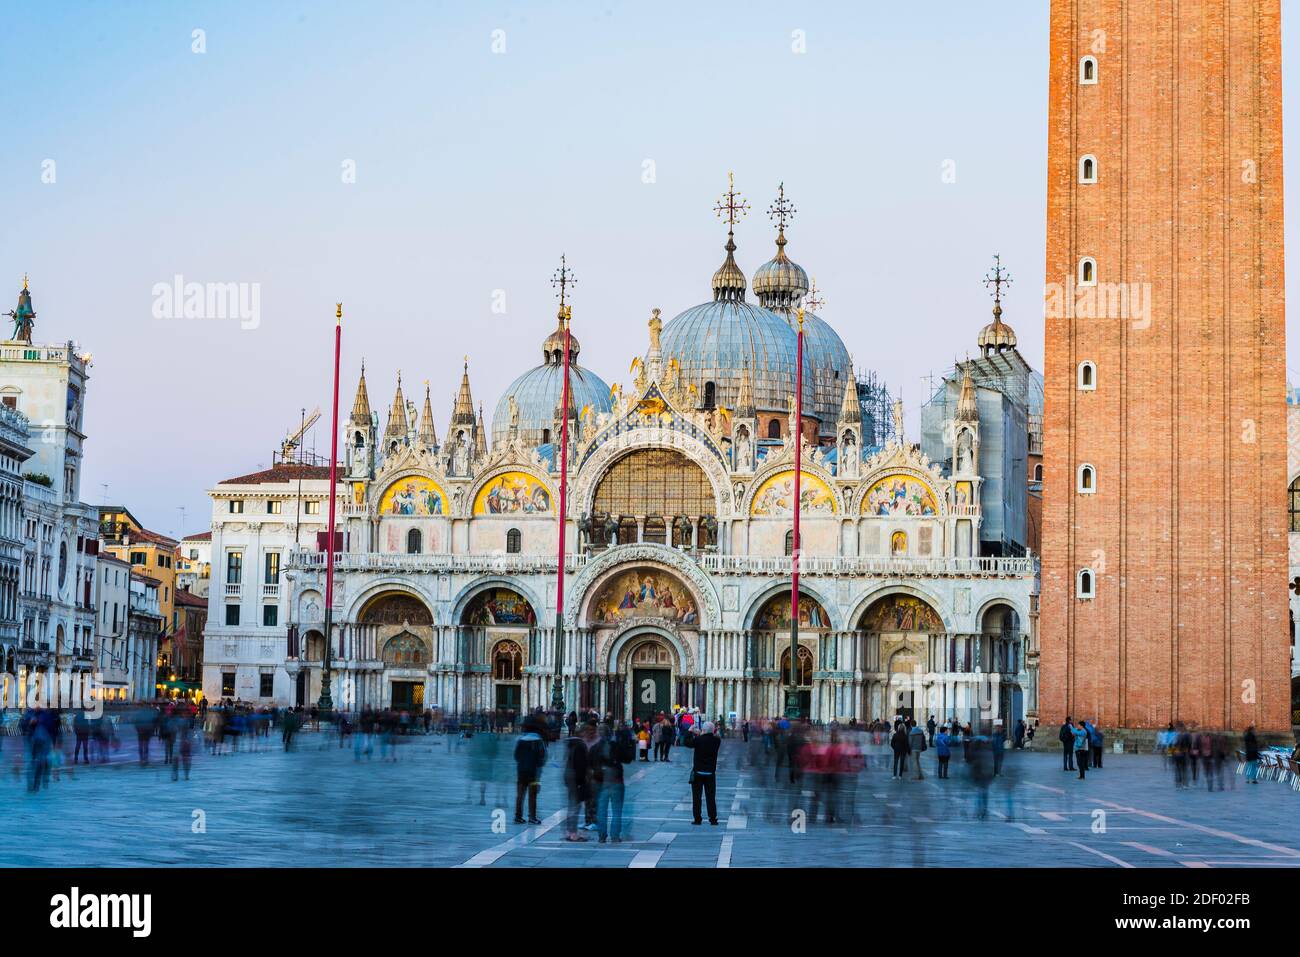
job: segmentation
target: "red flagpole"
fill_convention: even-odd
[[[561,411],[560,468],[557,584],[556,615],[556,639],[555,672],[552,695],[552,709],[562,716],[564,709],[562,674],[564,651],[563,622],[564,612],[564,591],[567,501],[567,481],[568,411],[570,400],[570,307],[565,306],[563,310],[564,332],[563,379]]]
[[[802,399],[802,367],[804,311],[800,307],[798,314],[796,388],[795,411],[795,429],[792,438],[796,446],[792,543],[791,637],[790,660],[790,688],[787,699],[786,712],[789,717],[809,717],[799,713],[797,653],[799,649],[798,640],[799,614],[799,562],[801,542],[800,533],[801,501]]]
[[[340,369],[342,304],[338,303],[336,309],[336,326],[334,364],[332,419],[327,544],[325,630],[325,641],[321,688],[318,706],[320,713],[329,714],[334,710],[330,689],[332,641],[332,621],[336,500],[339,373]]]

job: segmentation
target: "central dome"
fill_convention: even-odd
[[[705,408],[719,405],[734,409],[739,398],[741,379],[747,371],[750,376],[755,407],[762,412],[788,412],[788,398],[795,390],[797,359],[797,336],[781,317],[761,307],[737,299],[720,299],[687,309],[664,326],[661,343],[664,360],[677,359],[683,385],[695,385],[697,406]],[[815,415],[812,366],[806,352],[804,358],[804,415]]]

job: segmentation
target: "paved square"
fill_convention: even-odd
[[[628,765],[624,843],[565,842],[559,746],[543,776],[538,827],[513,825],[513,736],[501,736],[495,762],[483,756],[474,740],[433,735],[401,739],[395,761],[382,761],[378,747],[362,761],[325,734],[305,734],[288,754],[276,738],[263,739],[262,750],[217,756],[196,752],[191,779],[173,781],[155,742],[155,763],[143,768],[125,746],[108,765],[64,767],[46,790],[30,794],[20,766],[18,738],[3,739],[0,787],[9,838],[0,849],[0,866],[232,866],[703,867],[877,866],[1300,867],[1300,795],[1286,783],[1264,781],[1252,786],[1229,769],[1226,791],[1208,792],[1203,784],[1177,792],[1159,756],[1107,754],[1103,771],[1090,771],[1085,781],[1060,770],[1060,753],[1008,753],[1004,773],[989,791],[986,818],[976,816],[977,792],[955,754],[950,780],[938,780],[927,752],[925,781],[891,780],[882,749],[869,748],[869,768],[858,776],[854,794],[840,793],[841,824],[812,823],[814,788],[776,787],[773,768],[748,764],[742,742],[726,740],[719,765],[719,826],[691,825],[688,752],[674,748],[671,762]],[[480,778],[486,776],[485,803],[479,805]]]

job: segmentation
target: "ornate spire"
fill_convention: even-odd
[[[814,276],[811,281],[809,290],[804,301],[805,307],[809,312],[818,313],[825,304],[825,300],[821,297],[820,292],[816,285]]]
[[[386,438],[405,438],[409,427],[407,417],[406,406],[401,387],[401,374],[399,369],[397,379],[397,386],[385,433]]]
[[[747,213],[750,206],[734,188],[734,176],[730,171],[728,177],[729,183],[728,190],[714,207],[715,213],[728,223],[728,240],[725,246],[727,254],[723,264],[715,273],[712,280],[715,301],[744,301],[747,282],[744,275],[735,262],[734,253],[737,247],[734,242],[734,226],[739,218]]]
[[[352,423],[359,426],[369,426],[371,419],[371,410],[369,405],[365,374],[365,366],[363,361],[351,416]]]
[[[752,389],[752,378],[747,363],[742,371],[739,393],[734,415],[739,418],[752,418],[756,415],[756,411]]]
[[[486,439],[486,430],[484,426],[482,403],[480,406],[476,423],[476,448],[475,452],[477,461],[482,462],[487,458],[488,450]]]
[[[862,421],[862,415],[855,377],[851,375],[847,378],[844,396],[842,402],[840,414],[840,424],[846,424],[851,423],[860,425]]]
[[[958,421],[978,421],[978,411],[975,388],[971,372],[972,364],[968,358],[964,365],[960,393],[957,405],[956,417]]]
[[[460,388],[454,407],[452,419],[453,427],[460,425],[472,427],[475,423],[475,416],[468,374],[468,356],[464,360],[463,373]]]
[[[436,448],[437,444],[436,430],[431,405],[429,381],[425,381],[426,390],[419,430],[419,438],[423,445],[430,449]]]

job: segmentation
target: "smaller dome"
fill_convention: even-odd
[[[994,318],[993,322],[985,326],[978,335],[977,344],[985,355],[1001,352],[1017,345],[1017,338],[1012,328],[1001,320],[1002,309],[999,302],[995,302],[993,312]]]
[[[809,290],[808,276],[804,269],[786,256],[784,249],[786,242],[783,233],[778,236],[776,255],[757,269],[753,277],[752,288],[763,307],[777,310],[794,308]]]
[[[734,260],[735,245],[733,234],[729,231],[726,247],[727,255],[723,263],[714,274],[711,282],[715,301],[744,301],[747,284],[746,277]]]
[[[544,364],[562,364],[565,338],[562,313],[557,318],[557,328],[549,334],[543,342]],[[580,350],[580,344],[578,338],[569,331],[570,363],[575,363]]]

